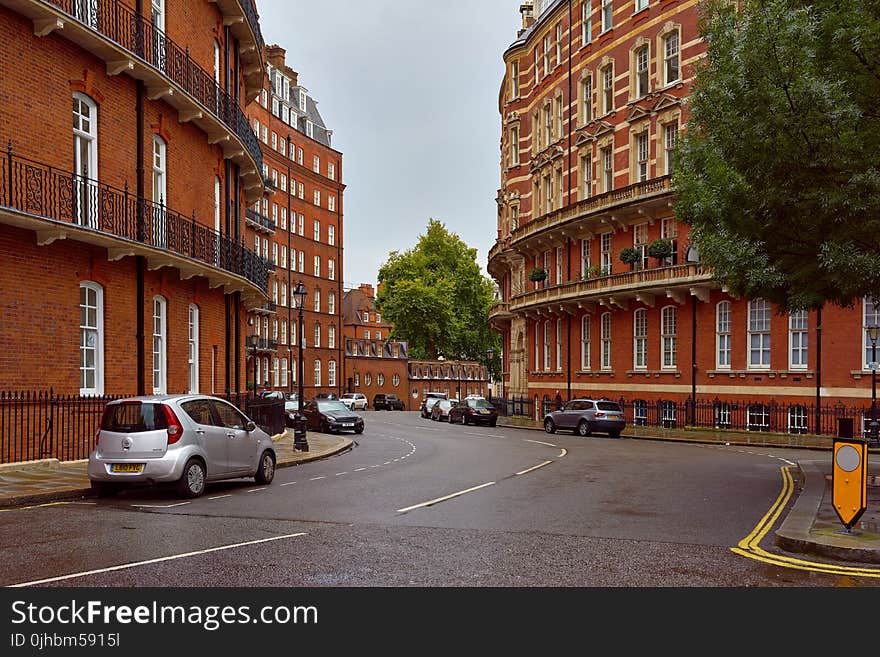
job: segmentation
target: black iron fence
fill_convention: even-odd
[[[154,202],[130,193],[127,185],[120,189],[80,175],[15,155],[10,142],[5,159],[0,157],[0,205],[28,214],[76,225],[171,252],[230,272],[248,279],[263,291],[268,292],[269,262],[258,255],[242,241],[237,241],[198,222],[194,213],[187,216]]]
[[[876,438],[872,430],[870,405],[858,406],[839,403],[821,405],[787,402],[744,400],[736,401],[713,399],[655,400],[617,398],[624,412],[628,425],[669,428],[694,427],[739,431],[748,431]],[[547,413],[562,406],[564,401],[546,396],[542,398],[491,398],[491,402],[503,416],[517,416],[540,419]],[[536,405],[541,412],[537,418],[534,413]]]
[[[87,459],[93,447],[105,406],[108,402],[123,397],[119,395],[94,396],[62,395],[50,391],[26,391],[0,392],[0,463],[12,463],[51,458],[66,461]],[[254,397],[243,393],[234,393],[227,395],[219,394],[215,396],[231,402],[271,436],[285,432],[284,401]]]
[[[258,140],[251,129],[247,118],[235,99],[215,81],[214,76],[191,59],[188,48],[183,49],[169,38],[147,18],[119,0],[42,0],[47,4],[53,5],[74,19],[114,42],[175,82],[207,110],[217,117],[239,137],[256,163],[258,171],[262,172],[262,154]],[[258,21],[249,0],[241,0],[245,13],[258,40],[262,42]]]

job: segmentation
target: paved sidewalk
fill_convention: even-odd
[[[16,506],[45,503],[61,500],[74,499],[92,495],[90,484],[87,474],[87,460],[60,463],[56,458],[32,462],[0,465],[0,507]],[[315,433],[306,433],[310,451],[297,451],[293,445],[293,431],[289,430],[273,437],[276,448],[276,468],[288,467],[323,458],[342,452],[352,447],[353,439],[342,435]]]

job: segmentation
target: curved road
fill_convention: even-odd
[[[877,586],[878,580],[825,575],[766,564],[731,551],[758,525],[783,491],[783,469],[809,453],[796,450],[743,448],[544,433],[513,428],[448,425],[420,418],[416,412],[366,412],[366,429],[353,449],[334,457],[278,471],[272,484],[264,488],[244,480],[210,485],[204,497],[185,502],[166,490],[136,489],[113,498],[22,509],[0,514],[0,538],[7,567],[0,574],[0,585],[85,586],[524,586],[529,587],[596,586],[707,587],[730,586]],[[773,553],[771,530],[760,546]]]

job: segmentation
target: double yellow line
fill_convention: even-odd
[[[865,577],[880,578],[880,569],[842,566],[809,561],[767,552],[760,547],[760,543],[776,522],[794,491],[794,484],[791,472],[792,466],[783,466],[781,470],[783,478],[783,488],[778,498],[751,533],[739,542],[738,546],[730,549],[736,554],[765,563],[787,568],[836,575],[843,575],[857,577]]]

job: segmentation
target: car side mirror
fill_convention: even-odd
[[[248,432],[252,432],[257,429],[255,422],[251,420],[246,424],[246,429]]]

